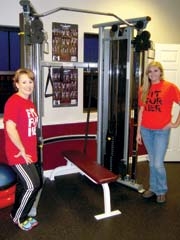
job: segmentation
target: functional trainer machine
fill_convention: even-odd
[[[36,73],[36,85],[34,99],[40,119],[38,125],[38,134],[39,164],[40,166],[43,158],[42,148],[44,141],[42,134],[43,91],[43,86],[42,82],[43,70],[46,67],[53,67],[83,68],[85,69],[98,68],[98,121],[97,144],[97,162],[113,172],[122,175],[117,181],[141,192],[143,191],[142,185],[136,184],[136,164],[138,155],[136,142],[135,138],[137,126],[137,92],[143,78],[144,68],[148,58],[148,51],[152,48],[150,38],[149,32],[144,30],[151,19],[147,17],[123,20],[115,14],[71,8],[60,7],[42,14],[38,14],[29,0],[21,0],[20,4],[24,10],[20,15],[21,54],[21,66],[30,68]],[[98,63],[72,62],[44,62],[44,53],[48,53],[48,48],[47,35],[43,28],[43,24],[41,18],[59,11],[71,11],[81,13],[95,14],[114,17],[117,21],[94,25],[93,28],[99,29],[99,58]],[[130,125],[133,124],[133,131],[130,139]],[[130,172],[130,165],[133,166]]]
[[[144,191],[142,185],[136,184],[136,167],[138,152],[136,141],[137,122],[138,110],[138,91],[143,79],[145,64],[147,63],[149,50],[152,48],[152,44],[150,40],[150,33],[144,30],[150,20],[150,17],[145,17],[141,18],[131,19],[126,20],[130,25],[125,25],[123,21],[105,23],[92,26],[95,28],[99,28],[99,68],[98,119],[98,145],[97,158],[99,162],[115,173],[120,173],[121,177],[118,182],[138,190],[140,192]],[[130,160],[132,160],[131,165],[131,172],[130,169]],[[130,133],[130,128],[132,129]]]

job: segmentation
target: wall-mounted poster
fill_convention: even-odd
[[[78,104],[78,71],[76,68],[72,69],[65,69],[62,67],[58,68],[53,68],[52,71],[53,94],[53,107],[58,107],[77,106]]]
[[[52,60],[55,61],[78,61],[78,25],[73,24],[59,23],[53,22],[52,25]]]

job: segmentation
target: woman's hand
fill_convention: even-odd
[[[176,119],[176,121],[175,119],[173,123],[172,121],[164,127],[164,129],[173,128],[178,128],[176,127],[180,126],[180,110],[178,114],[178,115]],[[179,104],[180,106],[180,103]]]
[[[142,138],[140,132],[137,132],[136,140],[138,144],[142,145]]]
[[[21,151],[17,154],[13,156],[16,158],[17,158],[21,156],[25,159],[26,163],[28,164],[32,163],[31,155],[26,154],[24,151]]]
[[[177,128],[178,127],[177,123],[169,122],[171,123],[169,123],[163,128],[164,130],[172,128]]]

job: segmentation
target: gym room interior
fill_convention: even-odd
[[[179,17],[180,1],[154,0],[105,1],[101,0],[71,0],[67,1],[51,0],[8,0],[1,1],[0,16],[0,239],[5,240],[17,239],[26,240],[36,239],[65,240],[96,240],[100,239],[109,240],[175,240],[180,238],[180,206],[179,202],[180,194],[180,181],[179,177],[180,165],[180,127],[171,130],[169,143],[165,159],[165,166],[167,173],[168,185],[167,202],[158,205],[155,199],[143,199],[142,194],[148,187],[149,176],[148,155],[145,146],[137,146],[136,141],[138,101],[137,90],[143,79],[146,65],[153,60],[161,62],[164,68],[165,78],[180,87],[180,46]],[[43,185],[33,206],[32,213],[39,220],[39,225],[28,232],[21,231],[12,221],[10,213],[15,196],[16,180],[8,165],[5,150],[4,126],[3,121],[4,105],[7,100],[14,92],[12,81],[15,71],[21,67],[31,68],[35,73],[36,80],[35,93],[32,98],[36,105],[39,117],[38,130],[38,166],[43,178]],[[173,107],[173,117],[177,116],[179,108]],[[116,66],[122,71],[116,71]]]

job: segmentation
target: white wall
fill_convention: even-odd
[[[180,43],[179,22],[179,18],[180,0],[172,0],[170,3],[169,0],[158,0],[160,1],[152,0],[130,0],[126,1],[116,0],[61,0],[30,0],[35,9],[40,14],[58,7],[68,7],[92,10],[96,11],[113,13],[124,19],[148,16],[152,18],[147,27],[147,30],[150,31],[152,40],[157,43]],[[65,11],[61,11],[43,18],[42,19],[44,25],[44,29],[48,32],[49,38],[50,53],[51,53],[51,40],[52,22],[57,22],[78,24],[79,28],[79,52],[78,61],[83,61],[83,36],[84,32],[97,32],[97,30],[92,28],[93,23],[94,24],[111,21],[116,21],[116,18],[111,17]],[[86,114],[83,114],[83,82],[82,75],[80,72],[79,77],[79,83],[78,90],[79,96],[78,103],[78,107],[52,108],[51,98],[49,98],[44,100],[45,109],[44,111],[43,124],[53,124],[73,122],[80,122],[86,120]],[[0,25],[19,26],[19,13],[22,12],[22,8],[19,3],[19,0],[9,0],[3,1],[1,0],[0,15]],[[51,54],[45,56],[45,60],[51,61]],[[91,120],[96,120],[96,114],[91,114]],[[0,122],[0,127],[2,127],[2,119]]]
[[[130,18],[146,16],[150,16],[152,20],[147,29],[151,32],[152,38],[154,42],[163,43],[171,43],[180,44],[179,19],[180,0],[158,0],[130,0],[126,1],[122,0],[63,0],[31,0],[31,2],[38,13],[46,12],[57,7],[72,7],[77,8],[94,10],[104,12],[110,12],[115,14],[123,18]],[[55,19],[59,22],[62,21],[66,21],[76,23],[81,25],[82,29],[90,29],[92,24],[105,21],[114,20],[111,18],[101,16],[82,14],[67,12],[61,12],[50,16],[42,21],[50,21]],[[19,22],[19,14],[22,9],[19,3],[19,0],[7,0],[5,1],[1,0],[0,15],[0,25],[7,25],[18,26]]]

